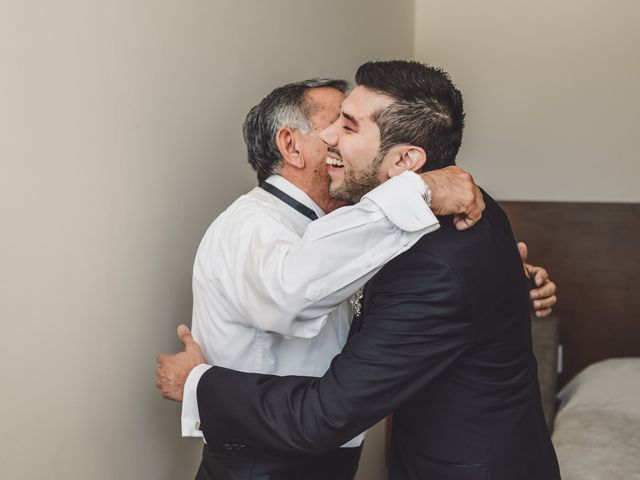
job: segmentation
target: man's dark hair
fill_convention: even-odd
[[[277,88],[270,93],[258,104],[251,109],[247,115],[243,125],[243,132],[248,154],[248,161],[256,172],[259,183],[280,170],[281,156],[276,143],[276,132],[283,127],[295,128],[306,134],[310,130],[309,117],[311,113],[311,105],[305,105],[305,93],[311,88],[330,87],[345,93],[348,88],[348,84],[345,80],[321,78],[315,78],[285,85]]]
[[[358,85],[392,97],[396,102],[373,114],[380,131],[381,142],[379,159],[383,157],[393,145],[408,144],[422,147],[427,152],[427,161],[421,171],[432,170],[455,164],[455,159],[461,144],[464,125],[464,113],[462,96],[451,81],[447,73],[437,68],[413,61],[378,61],[364,63],[357,71],[355,80]]]

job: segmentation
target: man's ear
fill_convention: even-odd
[[[304,159],[300,150],[298,142],[300,133],[296,130],[288,127],[285,127],[278,130],[275,137],[277,147],[280,153],[284,165],[289,165],[293,167],[302,169],[305,165]]]
[[[427,160],[426,152],[422,148],[415,146],[405,146],[400,147],[397,151],[390,151],[389,154],[392,155],[392,162],[388,170],[388,176],[391,177],[396,176],[405,171],[410,170],[415,172],[422,168],[425,164]]]

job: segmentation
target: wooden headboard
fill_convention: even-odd
[[[509,216],[517,240],[525,241],[529,247],[529,259],[533,264],[545,266],[558,286],[558,302],[555,312],[560,321],[560,341],[563,346],[563,371],[558,380],[560,387],[589,364],[609,357],[640,356],[640,204],[540,202],[504,201],[500,203]]]

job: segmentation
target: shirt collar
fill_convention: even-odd
[[[279,175],[275,174],[267,178],[266,181],[279,189],[299,202],[313,210],[319,218],[325,215],[325,212],[302,190],[291,182]]]

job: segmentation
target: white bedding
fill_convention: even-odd
[[[559,397],[562,402],[556,418],[553,439],[559,461],[563,480],[640,480],[640,358],[621,358],[606,360],[592,365],[579,374],[560,392]]]

